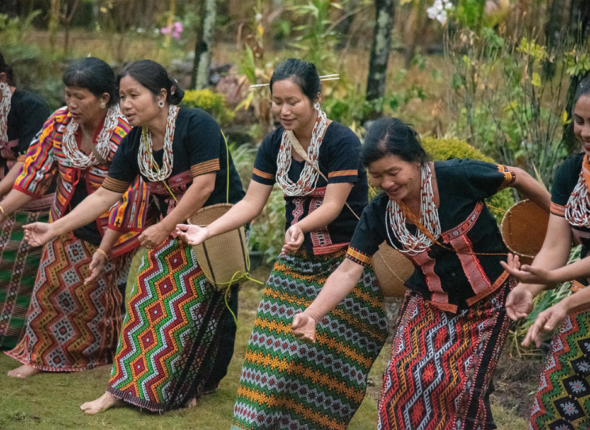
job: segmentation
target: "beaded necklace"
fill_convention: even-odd
[[[153,153],[151,132],[145,127],[142,128],[142,134],[138,154],[138,164],[141,172],[149,181],[154,182],[163,181],[171,175],[173,166],[173,151],[172,146],[174,138],[176,120],[179,109],[176,105],[170,105],[166,125],[166,130],[163,147],[164,151],[163,158],[163,166],[159,168],[153,157]]]
[[[81,169],[85,169],[91,166],[101,164],[93,152],[87,155],[80,150],[76,141],[75,135],[80,125],[74,121],[70,121],[63,135],[62,144],[62,148],[64,156],[69,162],[71,167]],[[109,143],[113,133],[118,125],[120,119],[124,117],[120,111],[119,105],[115,105],[107,110],[103,126],[98,136],[95,147],[97,152],[103,160],[107,160],[110,148]]]
[[[580,227],[590,227],[590,198],[588,185],[588,181],[590,181],[590,164],[588,159],[588,155],[585,155],[583,161],[578,181],[568,200],[566,207],[565,216],[566,220],[572,225]]]
[[[385,223],[390,227],[386,229],[391,244],[401,252],[410,256],[414,256],[428,249],[433,243],[432,239],[436,240],[441,234],[441,227],[437,209],[434,203],[434,195],[432,187],[432,172],[427,162],[421,169],[420,212],[420,221],[431,235],[427,235],[418,228],[415,235],[412,235],[407,228],[406,220],[406,216],[398,203],[394,200],[389,200],[385,216]],[[390,231],[392,231],[396,239],[402,244],[404,249],[395,247],[395,243],[392,239]]]
[[[0,141],[4,142],[8,142],[7,128],[8,128],[7,122],[7,118],[11,107],[11,102],[12,94],[9,85],[6,83],[0,83],[0,94],[1,98],[0,105]]]
[[[286,129],[283,133],[280,147],[277,159],[277,166],[276,181],[279,186],[287,196],[304,196],[312,193],[315,189],[319,175],[318,173],[319,151],[327,126],[327,120],[325,112],[322,111],[318,103],[313,105],[318,113],[317,119],[312,132],[312,136],[307,153],[309,160],[304,167],[296,184],[290,180],[288,176],[292,161],[292,144]]]

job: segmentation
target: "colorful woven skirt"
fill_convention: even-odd
[[[88,269],[96,247],[69,234],[65,234],[50,241],[44,248],[26,321],[25,335],[16,347],[6,354],[22,363],[43,371],[65,372],[80,371],[111,363],[122,321],[122,296],[117,280],[124,278],[129,269],[132,253],[111,260],[107,265],[103,274],[98,280],[86,285],[83,280],[90,275]]]
[[[35,278],[40,265],[43,247],[31,247],[23,240],[24,234],[21,226],[35,222],[48,222],[49,204],[45,208],[34,211],[18,211],[10,215],[0,229],[0,349],[13,349],[24,335],[25,319],[35,284]]]
[[[572,313],[568,316],[553,338],[546,366],[541,374],[540,383],[533,405],[530,428],[534,430],[540,429],[555,430],[585,430],[590,429],[590,311]]]
[[[328,277],[343,261],[346,249],[335,253],[319,256],[307,256],[303,250],[294,255],[281,255],[275,265],[267,283],[248,344],[235,406],[232,430],[245,429],[280,429],[337,430],[346,428],[364,398],[368,374],[387,337],[387,323],[382,297],[371,269],[366,268],[357,286],[345,299],[317,325],[316,343],[308,344],[297,339],[290,333],[293,316],[308,307],[317,296]]]
[[[504,308],[505,300],[510,290],[510,279],[505,284],[489,296],[466,310],[461,310],[455,315],[440,310],[429,303],[416,293],[408,292],[402,308],[399,325],[393,340],[390,360],[385,370],[379,408],[378,429],[385,430],[467,430],[477,429],[486,430],[496,428],[492,419],[488,396],[492,377],[508,331],[510,322]]]
[[[200,395],[213,367],[218,341],[216,334],[218,325],[225,309],[224,294],[209,283],[197,262],[191,247],[177,240],[170,239],[156,249],[148,250],[142,260],[129,302],[108,388],[108,392],[129,403],[153,411],[162,411],[183,407],[191,398]]]

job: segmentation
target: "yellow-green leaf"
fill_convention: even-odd
[[[534,71],[532,78],[531,83],[533,86],[540,87],[541,85],[541,79],[539,74],[535,72]]]

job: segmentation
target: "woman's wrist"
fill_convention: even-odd
[[[102,255],[103,255],[106,260],[108,261],[110,257],[109,258],[109,254],[110,250],[105,250],[98,247],[95,252],[97,252]]]

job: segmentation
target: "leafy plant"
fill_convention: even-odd
[[[204,89],[202,90],[192,90],[186,91],[182,102],[182,106],[189,107],[199,107],[211,114],[221,125],[231,123],[235,115],[234,111],[228,108],[226,104],[226,99],[224,95],[213,91],[209,89]]]

